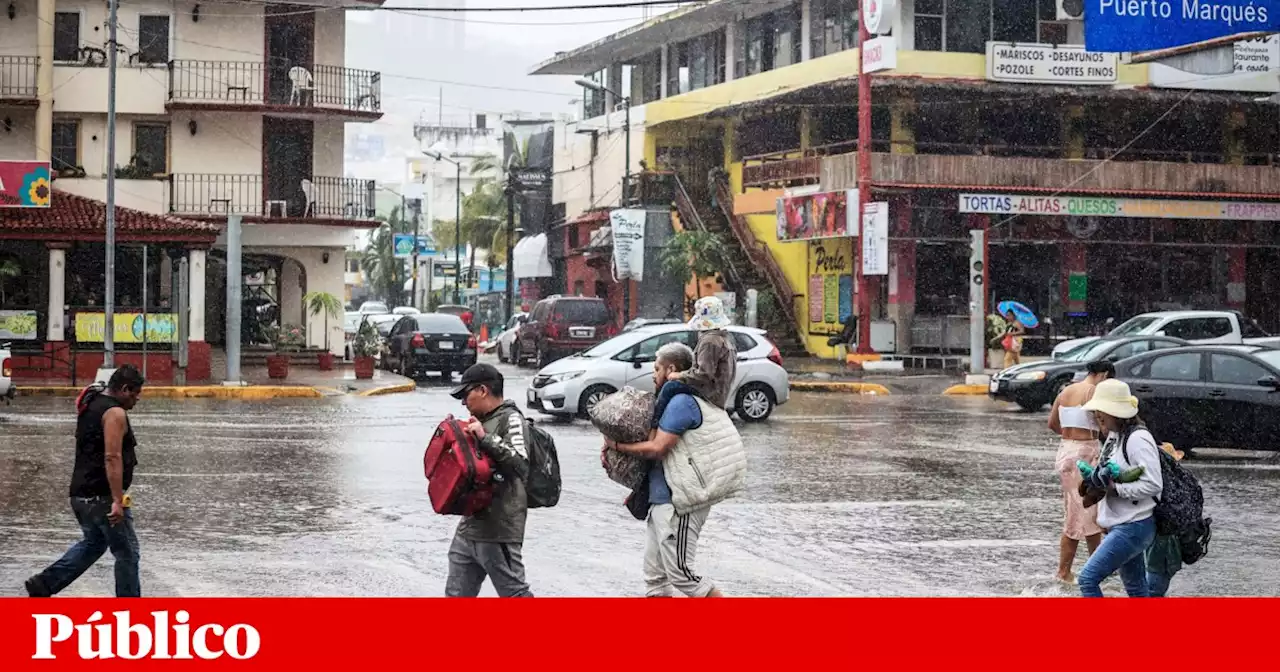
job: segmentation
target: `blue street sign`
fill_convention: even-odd
[[[1101,52],[1134,52],[1170,48],[1243,33],[1280,31],[1280,0],[1085,0],[1084,28],[1086,50]]]
[[[413,242],[414,236],[411,234],[395,234],[393,237],[393,248],[394,256],[398,258],[410,258],[413,254]],[[419,236],[417,242],[418,252],[418,256],[434,255],[436,252],[433,239],[429,236]]]

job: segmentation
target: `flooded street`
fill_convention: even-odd
[[[868,397],[798,394],[765,425],[740,426],[751,456],[746,494],[714,508],[700,541],[699,570],[733,595],[1015,596],[1077,594],[1052,580],[1061,521],[1060,489],[1053,468],[1055,439],[1044,427],[1045,414],[1026,414],[981,398],[922,396]],[[132,490],[142,557],[143,594],[186,596],[430,596],[443,594],[447,547],[457,520],[431,512],[420,462],[431,429],[444,414],[463,410],[439,384],[426,384],[415,393],[372,398],[344,397],[259,403],[144,400],[133,415],[140,461]],[[537,595],[629,596],[642,594],[641,561],[645,527],[620,505],[626,492],[605,478],[599,464],[599,434],[586,422],[549,425],[559,447],[565,489],[559,507],[531,512],[524,554],[531,586]],[[24,578],[57,558],[79,535],[65,496],[72,458],[73,400],[22,398],[0,414],[0,595],[18,595]],[[1214,518],[1211,554],[1176,576],[1172,595],[1280,595],[1280,459],[1270,454],[1207,450],[1191,465],[1206,490],[1206,514]],[[109,554],[64,594],[111,595],[111,566]],[[507,397],[522,400],[529,373],[508,379]],[[1112,578],[1107,593],[1121,592]]]

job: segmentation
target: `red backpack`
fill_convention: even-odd
[[[478,441],[473,435],[463,431],[461,421],[449,417],[437,427],[424,455],[424,472],[428,482],[428,494],[435,511],[441,514],[470,516],[486,508],[493,499],[495,467],[491,459],[481,451]]]

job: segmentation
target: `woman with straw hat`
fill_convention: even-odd
[[[1156,527],[1154,517],[1155,499],[1162,491],[1161,465],[1157,445],[1152,435],[1138,418],[1138,399],[1131,394],[1128,384],[1111,378],[1097,384],[1092,397],[1083,407],[1093,413],[1098,427],[1108,436],[1100,455],[1099,466],[1114,462],[1121,472],[1140,466],[1143,471],[1137,481],[1122,483],[1113,480],[1111,468],[1095,468],[1085,484],[1090,490],[1106,492],[1098,503],[1097,523],[1108,532],[1078,576],[1078,584],[1084,597],[1102,597],[1100,583],[1118,570],[1126,592],[1131,597],[1149,597],[1144,554],[1155,538]]]

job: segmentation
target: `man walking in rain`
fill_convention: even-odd
[[[49,597],[60,592],[76,580],[109,549],[114,556],[116,597],[141,597],[139,547],[134,529],[128,493],[136,463],[136,442],[127,413],[136,405],[145,381],[139,371],[129,364],[115,370],[105,388],[98,383],[86,389],[77,401],[76,451],[70,488],[71,506],[84,536],[59,559],[40,573],[26,580],[25,587],[30,597]]]

